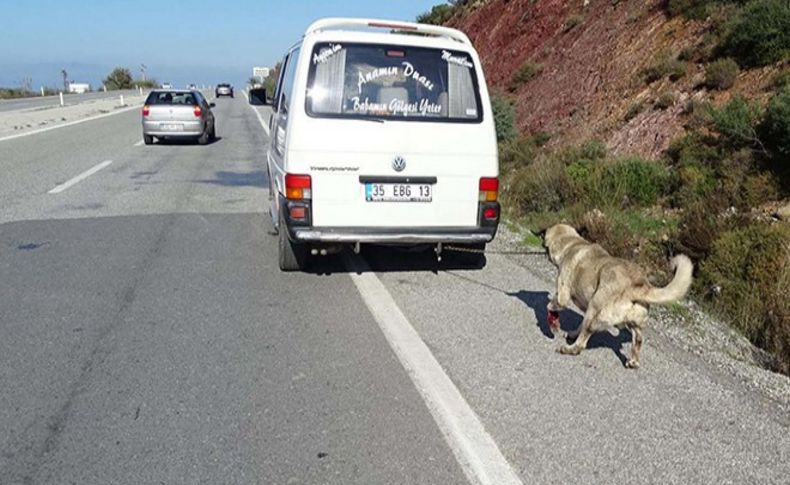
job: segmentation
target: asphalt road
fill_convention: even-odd
[[[349,255],[325,260],[309,273],[283,274],[276,269],[276,243],[264,215],[268,187],[263,162],[268,137],[243,97],[217,99],[218,142],[204,147],[190,144],[140,145],[139,114],[134,111],[0,143],[0,318],[0,484],[326,484],[469,484],[469,456],[474,458],[477,444],[468,442],[465,456],[448,436],[447,423],[461,423],[454,409],[431,400],[433,380],[419,380],[423,368],[403,362],[404,345],[394,344],[377,309],[389,301],[408,322],[523,483],[785,484],[790,476],[790,420],[781,408],[723,373],[648,332],[640,371],[628,371],[621,364],[629,336],[599,335],[591,341],[591,350],[576,358],[557,355],[543,316],[552,281],[538,257],[489,256],[485,270],[471,270],[449,261],[440,266],[429,255],[370,248],[359,259]],[[98,171],[56,193],[48,192],[99,165]],[[365,293],[363,277],[383,285],[378,294]],[[564,325],[581,321],[573,312],[562,314]]]
[[[7,111],[25,110],[39,108],[54,106],[59,106],[60,100],[58,95],[50,96],[0,100],[0,112]],[[84,102],[112,98],[116,98],[122,94],[127,96],[137,94],[138,90],[120,90],[122,91],[94,92],[79,94],[64,94],[64,104],[69,105],[78,104]]]

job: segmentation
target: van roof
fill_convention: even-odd
[[[387,35],[402,33],[416,33],[428,36],[446,38],[468,46],[472,45],[470,39],[462,32],[456,29],[433,25],[391,20],[359,18],[325,18],[315,22],[308,27],[303,36],[307,37],[324,31],[353,30],[358,32],[362,29],[387,29]]]

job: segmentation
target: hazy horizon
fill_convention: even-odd
[[[95,89],[99,89],[104,78],[116,67],[128,68],[136,80],[141,78],[141,63],[146,65],[146,78],[181,86],[191,83],[210,85],[226,81],[240,86],[250,77],[254,66],[273,66],[289,46],[298,40],[309,23],[320,17],[333,16],[369,17],[411,20],[441,0],[384,1],[372,3],[361,0],[333,1],[307,0],[299,2],[264,2],[257,0],[242,0],[229,7],[205,0],[196,0],[186,4],[163,3],[152,0],[140,0],[132,6],[125,2],[86,0],[78,8],[62,2],[40,0],[22,2],[4,6],[4,17],[8,22],[0,32],[0,44],[15,46],[0,52],[0,86],[18,88],[29,77],[33,91],[42,87],[61,87],[63,83],[61,69],[67,70],[69,81],[89,83]]]

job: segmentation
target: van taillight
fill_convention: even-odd
[[[196,117],[200,117],[202,113],[202,110],[200,106],[198,105],[197,104],[194,108],[194,116]]]
[[[479,182],[479,201],[484,202],[493,202],[497,201],[498,195],[498,189],[499,185],[498,178],[490,178],[482,177]]]
[[[146,117],[150,115],[150,108],[148,105],[144,105],[142,112],[142,114],[145,118]]]
[[[285,174],[285,178],[286,198],[290,200],[298,200],[311,199],[311,179],[310,175]]]

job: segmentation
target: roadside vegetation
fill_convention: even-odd
[[[636,261],[647,268],[654,283],[663,284],[669,280],[668,255],[683,252],[695,261],[695,282],[691,296],[774,357],[772,369],[790,375],[790,3],[786,0],[667,0],[667,13],[699,23],[702,34],[677,52],[657,51],[639,75],[654,91],[652,109],[665,110],[683,103],[672,115],[682,117],[685,133],[675,139],[663,155],[653,159],[611,153],[604,140],[578,140],[569,144],[551,143],[550,133],[522,133],[518,128],[519,105],[507,94],[541,73],[543,67],[529,62],[517,69],[504,86],[492,87],[492,104],[499,143],[504,205],[507,217],[521,222],[536,233],[562,220],[579,227],[585,237],[601,244],[614,255]],[[634,97],[619,122],[624,124],[649,114],[650,100]],[[737,89],[757,69],[763,75],[771,76],[764,90]],[[698,82],[691,79],[693,71],[703,73]]]

